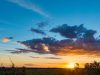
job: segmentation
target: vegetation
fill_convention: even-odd
[[[95,61],[92,63],[87,63],[85,64],[85,68],[79,68],[79,64],[77,63],[75,64],[75,68],[71,69],[59,68],[24,68],[26,67],[21,68],[17,68],[13,67],[9,68],[1,67],[0,70],[0,75],[100,75],[100,63]]]
[[[92,63],[86,63],[85,66],[85,74],[88,75],[100,75],[100,63],[95,61]]]

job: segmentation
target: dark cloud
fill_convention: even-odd
[[[82,24],[79,26],[74,25],[76,26],[69,26],[66,24],[64,24],[58,27],[54,28],[53,28],[49,31],[53,32],[58,33],[63,36],[67,38],[78,38],[76,37],[80,34],[81,35],[80,33],[82,33],[86,31],[86,30],[83,26],[83,24]]]
[[[47,26],[48,25],[48,21],[44,21],[40,22],[36,24],[39,28],[43,28]]]
[[[100,44],[99,41],[100,40],[97,40],[94,36],[96,32],[95,30],[90,30],[85,28],[83,24],[82,24],[78,26],[74,25],[76,26],[68,26],[67,24],[63,24],[62,26],[57,27],[50,30],[52,32],[58,33],[63,36],[70,39],[75,39],[77,40],[73,42],[76,43],[76,47],[89,50],[96,50],[94,49],[99,50],[100,50],[100,47],[99,49],[97,45]]]
[[[60,40],[56,40],[56,39],[52,37],[48,37],[39,39],[25,40],[27,41],[18,42],[26,46],[29,49],[19,49],[15,51],[11,52],[14,53],[26,53],[33,52],[41,54],[47,54],[62,55],[77,55],[88,54],[92,55],[91,54],[93,55],[96,54],[94,55],[98,54],[99,56],[100,52],[100,39],[96,39],[94,35],[96,34],[96,31],[94,30],[92,30],[85,28],[83,24],[82,24],[78,26],[77,25],[73,26],[69,26],[66,24],[62,24],[64,25],[51,29],[50,31],[58,33],[65,37],[66,37],[66,39]]]
[[[46,35],[46,33],[39,29],[31,28],[31,31],[39,34]]]
[[[76,38],[76,34],[78,34],[76,32],[77,26],[68,26],[67,24],[63,24],[63,25],[56,28],[51,29],[51,32],[59,33],[63,36],[69,38]]]
[[[6,38],[13,39],[13,37],[12,37],[8,37]]]
[[[11,53],[23,53],[34,52],[42,54],[52,53],[51,52],[49,49],[49,46],[53,45],[52,46],[56,44],[57,41],[53,38],[49,37],[49,38],[38,39],[34,39],[21,42],[17,42],[24,45],[28,47],[28,49],[19,49],[15,51],[15,50]]]
[[[27,49],[23,49],[17,48],[17,50],[8,50],[12,52],[11,53],[15,54],[26,53],[35,52],[35,50]]]

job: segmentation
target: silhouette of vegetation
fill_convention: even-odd
[[[100,75],[100,62],[93,61],[95,62],[91,63],[86,63],[85,66],[85,74],[88,75]]]
[[[79,68],[79,64],[77,63],[76,63],[74,68],[73,69],[61,68],[29,68],[21,67],[23,68],[18,68],[14,66],[10,68],[4,67],[0,67],[0,75],[100,75],[100,62],[93,61],[95,62],[91,63],[87,63],[83,66],[85,66],[85,68]]]

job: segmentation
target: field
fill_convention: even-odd
[[[0,68],[0,75],[100,75],[100,69],[90,69],[92,70],[88,69],[70,69],[56,68]]]

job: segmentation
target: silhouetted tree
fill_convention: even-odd
[[[79,69],[79,63],[75,63],[74,67],[76,68],[74,69]]]
[[[99,75],[100,73],[100,62],[93,61],[95,62],[91,63],[86,63],[85,66],[85,74],[88,75]]]

